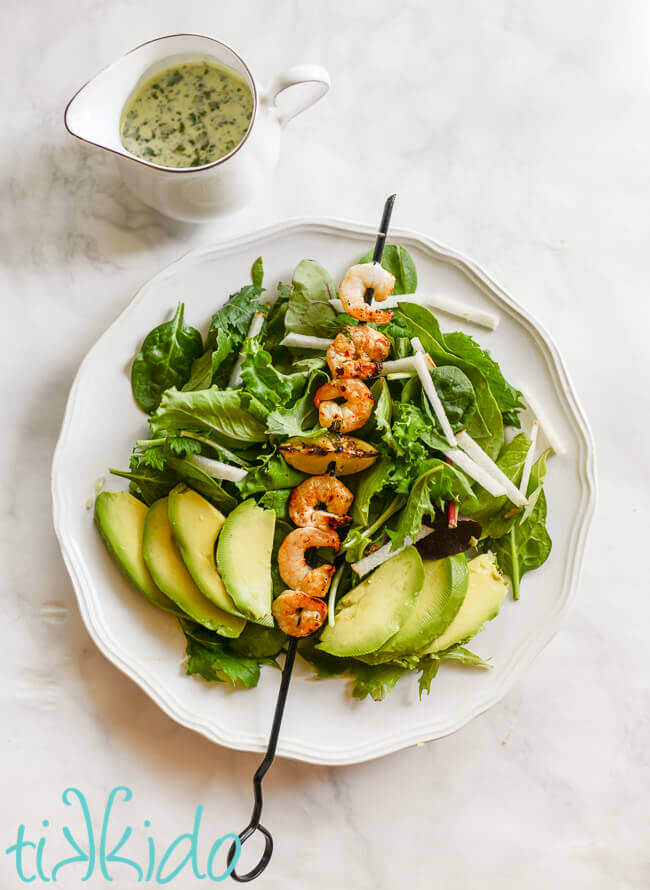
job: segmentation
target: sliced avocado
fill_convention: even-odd
[[[424,560],[424,583],[414,606],[400,630],[382,646],[377,655],[409,655],[419,653],[447,628],[461,607],[467,593],[469,582],[469,570],[465,554],[459,554],[438,560]]]
[[[186,567],[200,591],[217,606],[230,614],[242,617],[229,594],[217,569],[215,558],[216,541],[226,519],[222,513],[202,496],[182,483],[175,487],[168,496],[168,514],[172,529],[174,539]]]
[[[453,645],[467,641],[482,629],[483,625],[497,615],[507,592],[508,585],[499,571],[493,554],[485,553],[474,558],[468,563],[469,575],[469,584],[465,598],[453,621],[449,625],[421,654],[425,655],[443,651]]]
[[[154,605],[166,611],[179,616],[183,614],[172,601],[161,592],[153,581],[142,556],[143,530],[148,507],[128,492],[124,491],[109,492],[105,491],[96,496],[94,518],[98,529],[110,553],[122,571],[141,593]]]
[[[196,585],[184,564],[173,537],[172,529],[168,516],[168,498],[161,498],[149,508],[144,525],[142,552],[147,567],[157,585],[171,599],[190,617],[198,623],[227,637],[238,637],[245,626],[244,620],[224,612],[204,596]]]
[[[271,561],[275,523],[275,511],[260,508],[253,499],[248,499],[235,508],[227,517],[217,543],[217,565],[227,591],[242,614],[254,622],[269,627],[274,626],[271,611],[272,592]]]
[[[344,657],[364,655],[376,651],[398,632],[405,622],[424,583],[424,570],[422,561],[416,549],[410,546],[385,562],[341,599],[336,608],[334,627],[327,626],[321,636],[317,648],[332,655]]]

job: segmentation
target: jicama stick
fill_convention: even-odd
[[[189,461],[209,475],[211,477],[233,482],[238,482],[244,479],[247,474],[247,470],[227,464],[217,460],[200,455],[194,454],[189,457]]]
[[[459,445],[466,453],[473,460],[496,480],[503,487],[508,498],[517,506],[523,506],[527,503],[527,499],[501,469],[497,465],[469,435],[464,429],[457,436],[457,440]]]
[[[530,436],[531,443],[526,456],[522,472],[522,476],[519,489],[521,494],[527,499],[527,491],[531,472],[535,457],[536,443],[540,424],[538,420],[534,420],[532,426]]]
[[[423,352],[418,351],[413,358],[416,370],[422,384],[423,389],[429,401],[440,424],[449,445],[453,448],[456,444],[456,439],[439,396],[436,390]]]
[[[550,423],[547,417],[541,410],[536,398],[528,389],[521,388],[522,393],[526,402],[539,423],[545,436],[550,446],[557,455],[562,455],[566,454],[566,449],[563,443]]]
[[[416,294],[403,294],[390,297],[381,303],[381,308],[396,308],[399,302],[412,302],[431,310],[438,310],[450,315],[476,324],[491,330],[496,329],[499,323],[499,316],[492,312],[468,305],[440,295],[433,296]],[[344,311],[340,299],[331,299],[330,304],[339,312]]]
[[[333,340],[307,335],[303,335],[295,333],[288,333],[280,343],[280,345],[292,348],[307,349],[311,349],[319,351],[326,351],[331,344]]]
[[[384,562],[396,555],[413,543],[412,539],[406,536],[404,546],[391,550],[392,543],[390,542],[384,545],[351,565],[352,570],[361,578],[376,568]],[[415,543],[432,533],[433,529],[427,526],[422,526],[420,531],[416,536]]]
[[[499,497],[507,494],[505,487],[464,452],[458,448],[443,451],[445,456],[495,497]]]

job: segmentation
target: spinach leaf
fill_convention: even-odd
[[[415,265],[409,252],[405,247],[391,244],[386,244],[380,264],[396,278],[393,295],[398,295],[415,292],[417,288],[417,274]],[[358,262],[367,263],[372,262],[373,251],[371,250]]]
[[[157,326],[146,336],[141,348],[134,360],[131,371],[131,382],[133,395],[137,403],[148,415],[158,407],[163,392],[172,386],[179,387],[186,383],[190,376],[193,362],[202,353],[203,347],[201,335],[197,330],[184,324],[184,304],[180,301],[172,320]]]
[[[262,291],[261,287],[254,285],[246,285],[238,292],[230,296],[228,302],[213,315],[207,337],[206,348],[214,349],[216,344],[218,331],[231,335],[235,345],[240,345],[245,339],[253,317],[257,311],[265,311],[258,299]]]
[[[269,436],[284,437],[303,436],[309,431],[311,436],[311,429],[317,421],[317,412],[313,400],[315,391],[329,378],[323,371],[317,370],[312,372],[302,396],[290,407],[277,407],[269,413],[266,422],[266,431]],[[321,432],[320,427],[313,430],[314,434]]]
[[[253,286],[257,287],[261,289],[263,283],[264,273],[263,260],[260,255],[254,262],[251,268],[251,278]]]
[[[393,543],[394,548],[401,547],[409,536],[413,541],[421,528],[424,516],[434,516],[436,507],[442,510],[447,502],[452,499],[456,500],[460,508],[467,512],[466,505],[473,505],[476,499],[465,476],[452,465],[434,458],[422,464],[422,471],[411,488],[407,502],[398,517],[395,529],[388,529],[388,533]]]
[[[185,666],[187,674],[198,674],[209,682],[228,682],[248,688],[256,687],[260,676],[260,665],[267,664],[278,666],[274,658],[267,656],[248,656],[238,653],[232,646],[231,642],[191,621],[180,619],[179,622],[186,637],[186,662]]]
[[[168,391],[164,394],[158,409],[149,421],[154,434],[192,429],[206,432],[207,436],[228,447],[240,448],[242,444],[264,442],[266,438],[263,424],[250,413],[242,407],[242,394],[235,390],[223,391],[213,386],[208,389],[191,392],[180,392],[174,389]]]
[[[545,562],[551,551],[552,543],[546,527],[547,504],[544,491],[540,489],[531,512],[523,522],[514,522],[508,535],[486,542],[485,546],[494,551],[500,567],[511,579],[514,599],[519,599],[521,577],[528,572],[537,568]],[[539,458],[532,469],[527,494],[531,494],[540,487],[546,471],[546,460],[552,449],[547,449]]]
[[[450,352],[469,361],[483,372],[492,393],[504,417],[504,424],[520,428],[518,413],[525,407],[521,401],[521,393],[506,381],[497,362],[492,358],[489,351],[480,347],[471,336],[461,332],[452,332],[444,336],[445,345]]]
[[[418,336],[424,348],[431,356],[437,365],[452,365],[461,369],[470,380],[474,389],[477,401],[477,407],[467,428],[468,432],[494,460],[498,454],[503,444],[503,422],[501,412],[482,371],[470,362],[449,352],[444,344],[444,339],[434,315],[427,308],[411,303],[400,303],[395,313],[394,321],[409,331],[410,336]]]
[[[451,365],[443,365],[435,368],[431,373],[434,384],[442,403],[452,428],[455,432],[468,426],[476,409],[477,401],[475,391],[468,377],[461,369]],[[430,412],[430,418],[435,419],[438,430],[442,431],[435,415]],[[427,411],[431,412],[429,402],[423,397],[426,402]]]
[[[324,268],[314,260],[303,260],[297,267],[294,273],[285,320],[286,331],[322,337],[333,336],[339,326],[335,323],[336,313],[328,301],[336,296],[334,284],[330,276]]]
[[[250,470],[245,478],[236,484],[243,498],[262,492],[268,492],[283,489],[293,489],[308,476],[289,466],[281,455],[276,454],[262,466]]]

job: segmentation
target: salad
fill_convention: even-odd
[[[416,670],[422,696],[445,660],[486,668],[491,666],[466,645],[499,611],[509,588],[518,600],[523,575],[545,563],[551,549],[543,484],[551,448],[537,453],[537,420],[527,432],[521,431],[522,393],[508,382],[489,352],[463,331],[443,334],[429,302],[417,293],[417,271],[406,248],[387,244],[380,266],[365,256],[347,270],[338,287],[317,260],[301,260],[290,283],[265,291],[262,257],[254,261],[249,282],[214,313],[205,337],[187,322],[180,302],[172,319],[154,327],[146,336],[130,370],[133,398],[149,418],[150,438],[135,441],[129,467],[110,471],[129,481],[129,491],[101,491],[95,502],[95,521],[108,549],[134,586],[155,606],[175,616],[186,638],[186,673],[245,689],[257,685],[262,665],[276,666],[290,636],[300,638],[298,652],[320,678],[348,675],[354,696],[381,700],[403,675]]]

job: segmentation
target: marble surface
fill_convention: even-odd
[[[0,642],[4,677],[1,687],[0,885],[22,887],[5,851],[23,822],[32,840],[46,836],[45,864],[65,856],[61,825],[80,830],[79,808],[62,806],[61,793],[68,785],[82,789],[97,820],[112,787],[127,784],[135,794],[116,820],[114,843],[127,823],[143,850],[148,819],[159,847],[191,828],[197,804],[205,805],[204,840],[241,827],[249,817],[251,776],[259,757],[221,749],[173,723],[94,648],[81,622],[51,527],[49,467],[70,383],[86,350],[147,278],[188,249],[295,214],[336,215],[372,223],[385,193],[398,191],[395,224],[423,231],[477,259],[553,331],[594,429],[599,451],[600,503],[581,586],[561,631],[502,703],[455,736],[360,766],[330,769],[279,761],[267,777],[265,819],[276,839],[275,859],[258,886],[275,890],[452,887],[618,890],[649,887],[650,687],[648,584],[638,577],[650,530],[648,307],[650,87],[650,6],[643,0],[561,0],[338,3],[248,0],[236,4],[62,0],[56,4],[18,3],[2,34],[4,134],[0,144],[0,257],[3,405]],[[61,120],[66,99],[94,72],[143,39],[183,30],[213,34],[241,49],[262,82],[287,64],[313,60],[331,69],[330,97],[290,125],[276,176],[254,205],[228,219],[198,228],[165,220],[128,195],[108,157],[67,137]],[[97,870],[86,887],[131,886],[135,872],[121,866],[111,884]],[[57,878],[63,889],[80,887],[84,868],[69,866]],[[180,876],[172,885],[194,890],[210,881]]]

